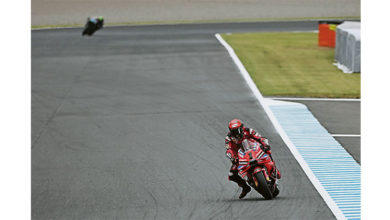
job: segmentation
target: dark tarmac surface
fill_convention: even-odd
[[[81,29],[44,30],[32,32],[32,208],[32,219],[255,219],[334,219],[333,215],[272,126],[264,111],[250,91],[224,47],[214,37],[215,32],[278,31],[305,31],[316,30],[317,22],[282,22],[278,23],[216,24],[210,25],[182,25],[105,28],[92,37],[81,37]],[[268,201],[252,190],[243,201],[238,199],[239,191],[236,184],[227,180],[230,163],[225,156],[224,138],[229,120],[236,117],[245,121],[247,126],[252,127],[270,139],[274,157],[282,173],[281,192],[277,199]]]

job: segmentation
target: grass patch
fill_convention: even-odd
[[[346,74],[333,65],[334,61],[334,48],[319,47],[317,43],[318,39],[318,33],[246,33],[242,34],[222,34],[223,38],[231,45],[261,92],[265,96],[279,96],[312,97],[347,98],[360,98],[360,73],[350,74]]]

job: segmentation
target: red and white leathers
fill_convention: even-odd
[[[253,129],[242,126],[243,133],[241,138],[237,138],[232,136],[230,131],[225,138],[225,147],[227,148],[226,153],[227,157],[231,160],[232,164],[229,175],[228,179],[237,183],[241,187],[245,188],[248,187],[245,180],[242,179],[238,174],[238,169],[237,171],[238,163],[238,150],[241,148],[242,140],[250,138],[255,140],[259,142],[262,146],[263,151],[271,156],[271,152],[268,140],[259,134]],[[272,164],[265,165],[276,169],[276,172],[272,169],[269,173],[276,173],[277,178],[280,179],[280,173],[274,165],[274,161],[271,161]]]
[[[236,138],[231,135],[231,132],[228,132],[227,136],[225,138],[225,146],[227,149],[226,153],[228,158],[232,160],[238,160],[238,150],[240,149],[242,142],[242,140],[250,138],[255,140],[259,142],[262,146],[264,151],[269,154],[271,153],[269,143],[267,139],[263,137],[262,137],[253,129],[245,127],[243,127],[243,134],[242,138]]]

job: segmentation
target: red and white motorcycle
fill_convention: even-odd
[[[271,157],[262,150],[260,143],[252,139],[244,139],[242,143],[242,148],[238,151],[239,161],[238,172],[239,170],[239,175],[249,183],[249,185],[262,195],[266,199],[272,199],[276,197],[279,193],[279,188],[277,182],[276,173],[270,173],[272,172],[276,172],[275,164]]]

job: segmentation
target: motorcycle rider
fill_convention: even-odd
[[[96,17],[88,18],[88,22],[89,21],[95,24],[98,28],[99,29],[103,27],[104,21],[104,17],[102,16],[98,16],[100,17]]]
[[[231,181],[236,182],[242,189],[239,199],[243,198],[252,190],[247,184],[245,180],[241,178],[238,174],[238,151],[242,145],[242,141],[249,138],[253,139],[259,142],[263,151],[271,156],[271,152],[268,140],[263,137],[253,129],[244,126],[241,120],[238,119],[234,119],[229,122],[229,131],[225,139],[225,146],[227,149],[226,153],[227,157],[231,160],[232,164],[229,175],[228,179]],[[279,170],[274,166],[275,170],[269,172],[274,175],[275,178],[280,179],[281,177]]]
[[[86,34],[90,36],[96,31],[102,28],[103,28],[104,22],[104,17],[102,16],[98,16],[100,17],[88,17],[87,20],[87,25],[86,23],[85,28],[82,34],[84,36]]]

